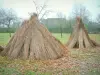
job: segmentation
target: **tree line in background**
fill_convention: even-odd
[[[66,18],[66,17],[63,13],[59,12],[57,12],[57,18],[49,18],[45,19],[43,18],[44,14],[46,17],[47,15],[47,14],[49,15],[47,12],[46,15],[45,14],[46,11],[44,8],[41,8],[41,11],[45,11],[43,15],[42,13],[42,18],[40,18],[40,22],[44,24],[49,30],[50,32],[55,33],[61,33],[61,37],[62,37],[62,33],[71,33],[76,21],[75,22],[76,16],[80,16],[82,19],[84,23],[86,28],[87,28],[89,33],[100,33],[100,14],[98,15],[96,20],[95,21],[91,20],[91,16],[89,11],[87,10],[85,6],[81,5],[75,5],[71,14],[69,18]],[[15,32],[17,28],[21,25],[22,20],[17,16],[15,11],[11,9],[7,9],[1,8],[0,11],[0,31],[1,33],[5,32],[3,33],[9,33],[11,36],[10,32],[11,33]],[[45,6],[47,5],[43,5],[43,7]],[[48,11],[49,11],[51,10],[47,10]],[[37,6],[36,7],[37,9]]]
[[[19,26],[21,22],[20,18],[17,17],[16,12],[12,9],[7,9],[1,8],[0,11],[0,32],[2,32],[9,33],[11,37],[11,33],[14,32],[15,32],[16,28],[18,28],[18,26]]]
[[[91,15],[89,14],[91,14],[87,8],[86,10],[86,7],[82,5],[75,5],[73,8],[73,10],[69,18],[66,18],[66,16],[60,12],[57,13],[57,18],[52,18],[44,19],[43,18],[42,23],[44,23],[45,26],[46,24],[46,26],[51,32],[56,33],[61,33],[61,37],[62,35],[62,33],[71,33],[74,26],[76,22],[76,17],[79,16],[81,17],[85,25],[85,26],[87,29],[89,33],[100,33],[100,15],[99,13],[95,21],[91,19]]]

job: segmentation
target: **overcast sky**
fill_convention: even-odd
[[[96,18],[97,14],[100,12],[100,8],[97,6],[100,4],[100,0],[48,0],[47,5],[48,5],[48,9],[53,10],[51,11],[56,11],[61,12],[67,16],[69,16],[70,15],[72,11],[73,5],[77,4],[81,4],[85,5],[87,9],[91,12],[92,18]],[[24,18],[28,18],[29,14],[27,13],[31,12],[35,12],[35,10],[36,12],[35,7],[32,0],[0,0],[0,7],[7,8],[11,8],[15,10],[19,17]],[[42,4],[46,1],[44,0],[37,0],[35,1],[39,4]],[[50,17],[56,17],[56,14],[55,13],[51,13],[47,16]]]

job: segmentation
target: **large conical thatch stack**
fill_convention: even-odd
[[[61,57],[66,49],[59,41],[55,39],[47,29],[42,25],[40,23],[36,14],[35,14],[31,16],[30,20],[24,22],[21,27],[14,35],[11,39],[8,44],[4,50],[1,54],[1,55],[10,57],[11,58],[17,58],[32,59],[42,59],[40,60],[44,59],[42,60],[47,59],[55,59]]]
[[[67,45],[69,48],[85,48],[98,46],[100,45],[98,44],[94,41],[90,39],[87,31],[85,28],[81,18],[79,17],[77,17],[77,22],[74,29],[73,33],[72,33],[68,42]]]

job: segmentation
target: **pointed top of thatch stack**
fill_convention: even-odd
[[[55,38],[52,35],[43,25],[41,25],[38,19],[38,18],[37,14],[33,14],[30,18],[29,20],[25,21],[21,27],[20,27],[18,31],[16,31],[16,32],[10,40],[3,52],[2,51],[1,55],[10,57],[11,58],[17,58],[32,59],[42,60],[49,59],[56,59],[62,56],[63,56],[64,52],[66,52],[66,48],[62,45],[64,44],[59,43],[61,42],[59,41]]]
[[[76,19],[77,22],[75,23],[82,23],[82,18],[78,16],[77,15]]]

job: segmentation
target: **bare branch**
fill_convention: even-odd
[[[45,11],[40,19],[40,20],[46,15],[51,12],[53,11],[48,10],[46,11]]]
[[[48,1],[49,0],[44,0],[46,1],[42,4],[44,5],[41,5],[41,6],[36,3],[37,2],[33,0],[34,6],[35,4],[36,11],[38,15],[38,17],[43,16],[39,19],[42,19],[44,16],[45,15],[51,11],[47,10],[46,11],[47,5],[46,5]]]
[[[41,10],[39,11],[38,15],[42,13],[43,9],[44,11],[46,7],[46,5],[42,5],[44,6],[41,6]]]
[[[33,0],[33,2],[35,6],[37,14],[38,14],[38,7],[35,1]]]
[[[40,9],[39,14],[41,14],[43,10],[46,10],[44,9],[48,6],[46,5],[48,1],[49,0],[46,0],[43,5],[42,7],[41,5],[41,11]]]

